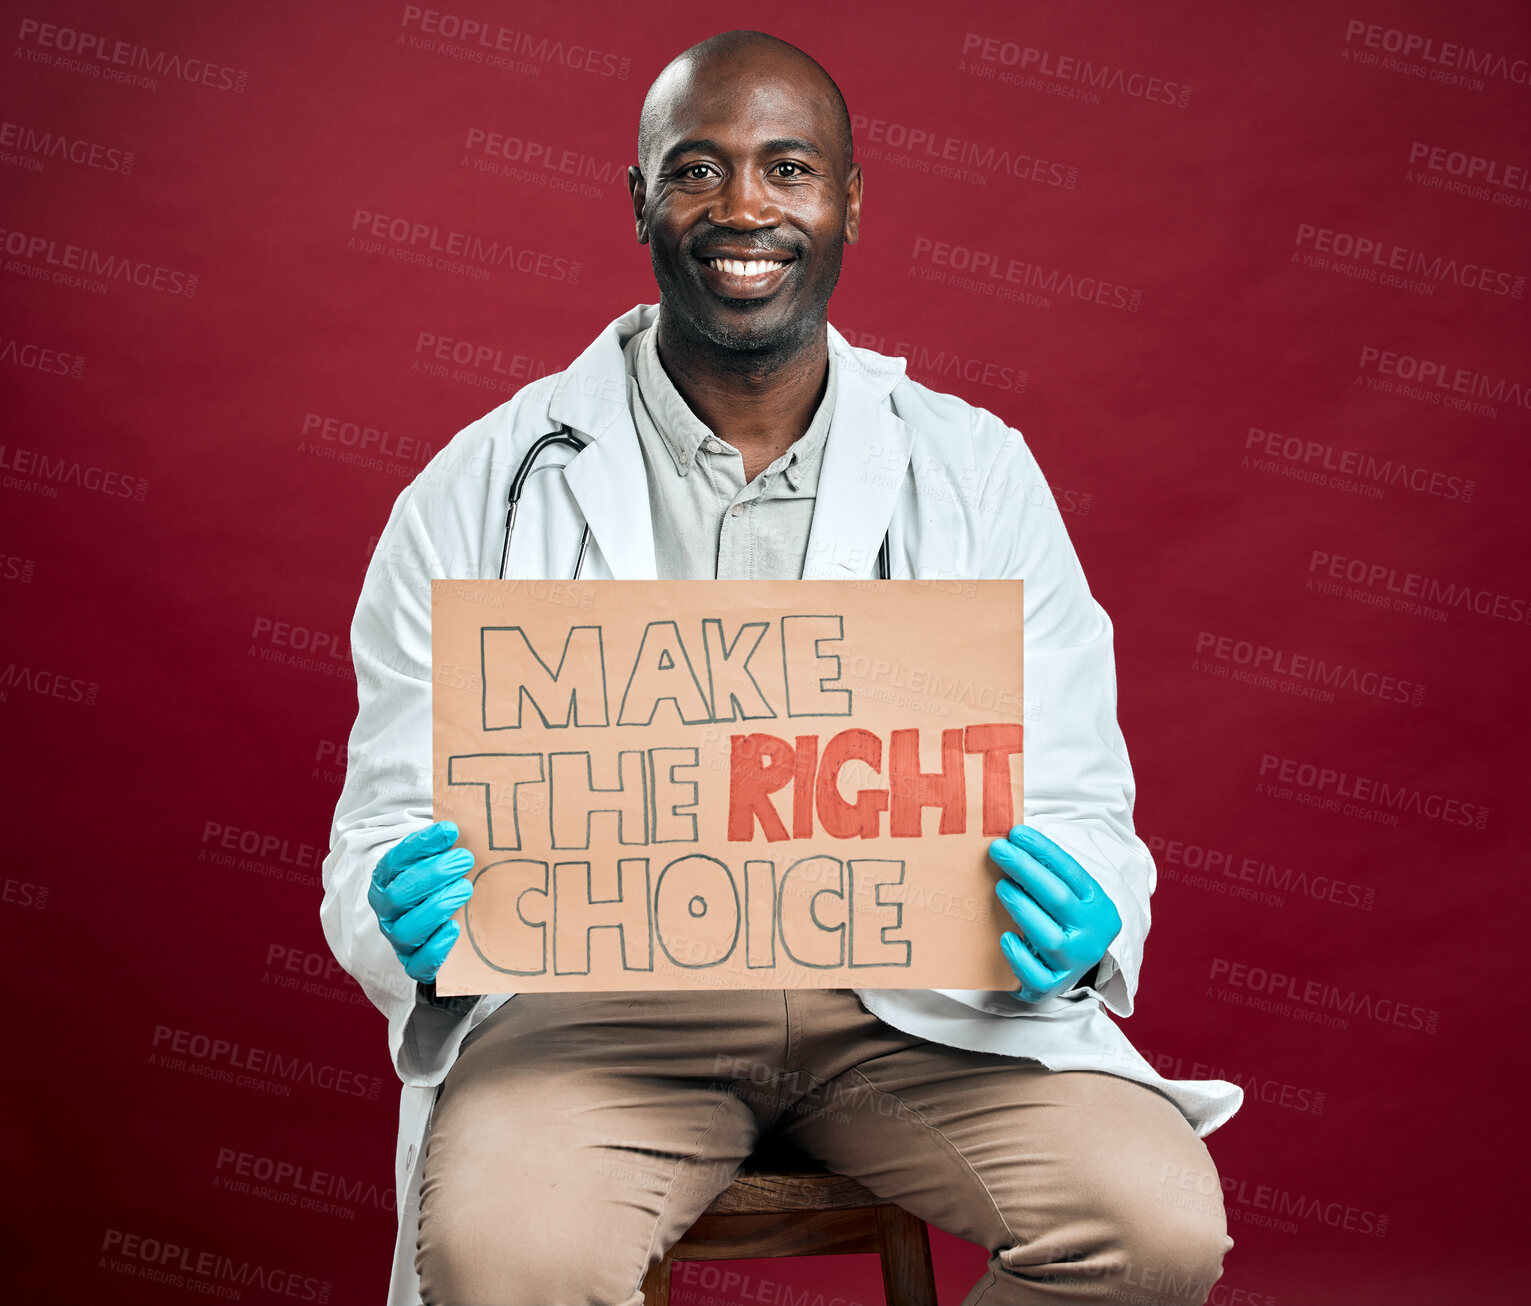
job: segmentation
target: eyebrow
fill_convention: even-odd
[[[666,151],[661,160],[661,168],[668,168],[674,160],[688,153],[711,153],[720,154],[725,152],[719,142],[709,138],[694,138],[679,142]],[[812,142],[801,138],[776,138],[762,143],[761,150],[767,154],[786,153],[800,153],[823,159],[827,157],[824,151]]]

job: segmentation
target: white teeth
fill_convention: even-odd
[[[784,261],[751,260],[747,261],[725,258],[714,258],[707,261],[711,266],[735,276],[750,277],[761,275],[775,270],[784,265]]]

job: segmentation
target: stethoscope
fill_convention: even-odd
[[[563,444],[578,452],[586,447],[586,440],[576,435],[565,425],[558,430],[541,436],[534,441],[523,458],[509,486],[499,578],[505,580],[512,534],[517,517],[520,499],[525,485],[543,451],[554,445]],[[591,532],[587,521],[583,530],[571,579],[579,580],[588,549]],[[890,580],[890,546],[886,533],[878,551],[878,579]]]

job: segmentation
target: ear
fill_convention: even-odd
[[[639,167],[635,165],[628,167],[628,184],[633,206],[637,241],[641,244],[647,244],[649,239],[647,224],[644,213],[646,202],[646,183]]]
[[[860,164],[852,163],[847,181],[846,200],[846,213],[844,229],[844,241],[848,244],[856,243],[859,236],[859,220],[861,208],[863,179]]]

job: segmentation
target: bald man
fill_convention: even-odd
[[[600,440],[635,442],[647,492],[657,577],[798,577],[825,564],[809,548],[817,515],[853,512],[862,489],[830,466],[876,472],[867,442],[891,409],[913,442],[890,532],[903,575],[942,575],[949,566],[1026,577],[1027,686],[1057,686],[1026,754],[1048,777],[1026,785],[1028,826],[990,849],[1016,930],[1002,940],[1018,988],[998,993],[833,990],[535,994],[444,1000],[424,981],[401,1036],[400,1066],[436,1064],[420,1050],[433,1041],[449,1064],[429,1114],[414,1259],[423,1300],[433,1306],[638,1306],[643,1278],[769,1133],[991,1254],[968,1306],[1032,1306],[1062,1302],[1203,1302],[1230,1247],[1216,1170],[1200,1136],[1231,1115],[1236,1102],[1154,1075],[1099,1008],[1130,1014],[1152,865],[1130,828],[1131,779],[1115,722],[1109,623],[1089,596],[1056,512],[1008,502],[981,511],[944,493],[976,465],[1039,480],[1021,439],[994,416],[910,382],[892,361],[848,346],[826,323],[844,245],[857,240],[863,188],[844,100],[826,71],[796,47],[757,32],[729,32],[687,50],[660,73],[645,99],[630,186],[637,239],[649,247],[661,303],[628,313],[584,357],[622,379],[632,422],[601,427]],[[394,560],[368,577],[354,630],[362,705],[351,753],[374,764],[342,798],[327,887],[370,853],[373,911],[409,975],[427,982],[457,936],[452,914],[468,891],[453,828],[433,825],[398,842],[398,825],[357,842],[380,773],[398,790],[403,767],[378,768],[401,718],[428,722],[428,670],[384,696],[388,676],[426,655],[392,646],[407,626],[388,608],[401,558],[439,557],[438,574],[486,575],[473,522],[458,557],[449,550],[464,517],[425,479],[405,494],[377,554]],[[560,390],[551,377],[457,438],[522,444],[537,423],[517,416]],[[326,924],[341,953],[361,927]],[[376,988],[377,968],[351,967]]]

